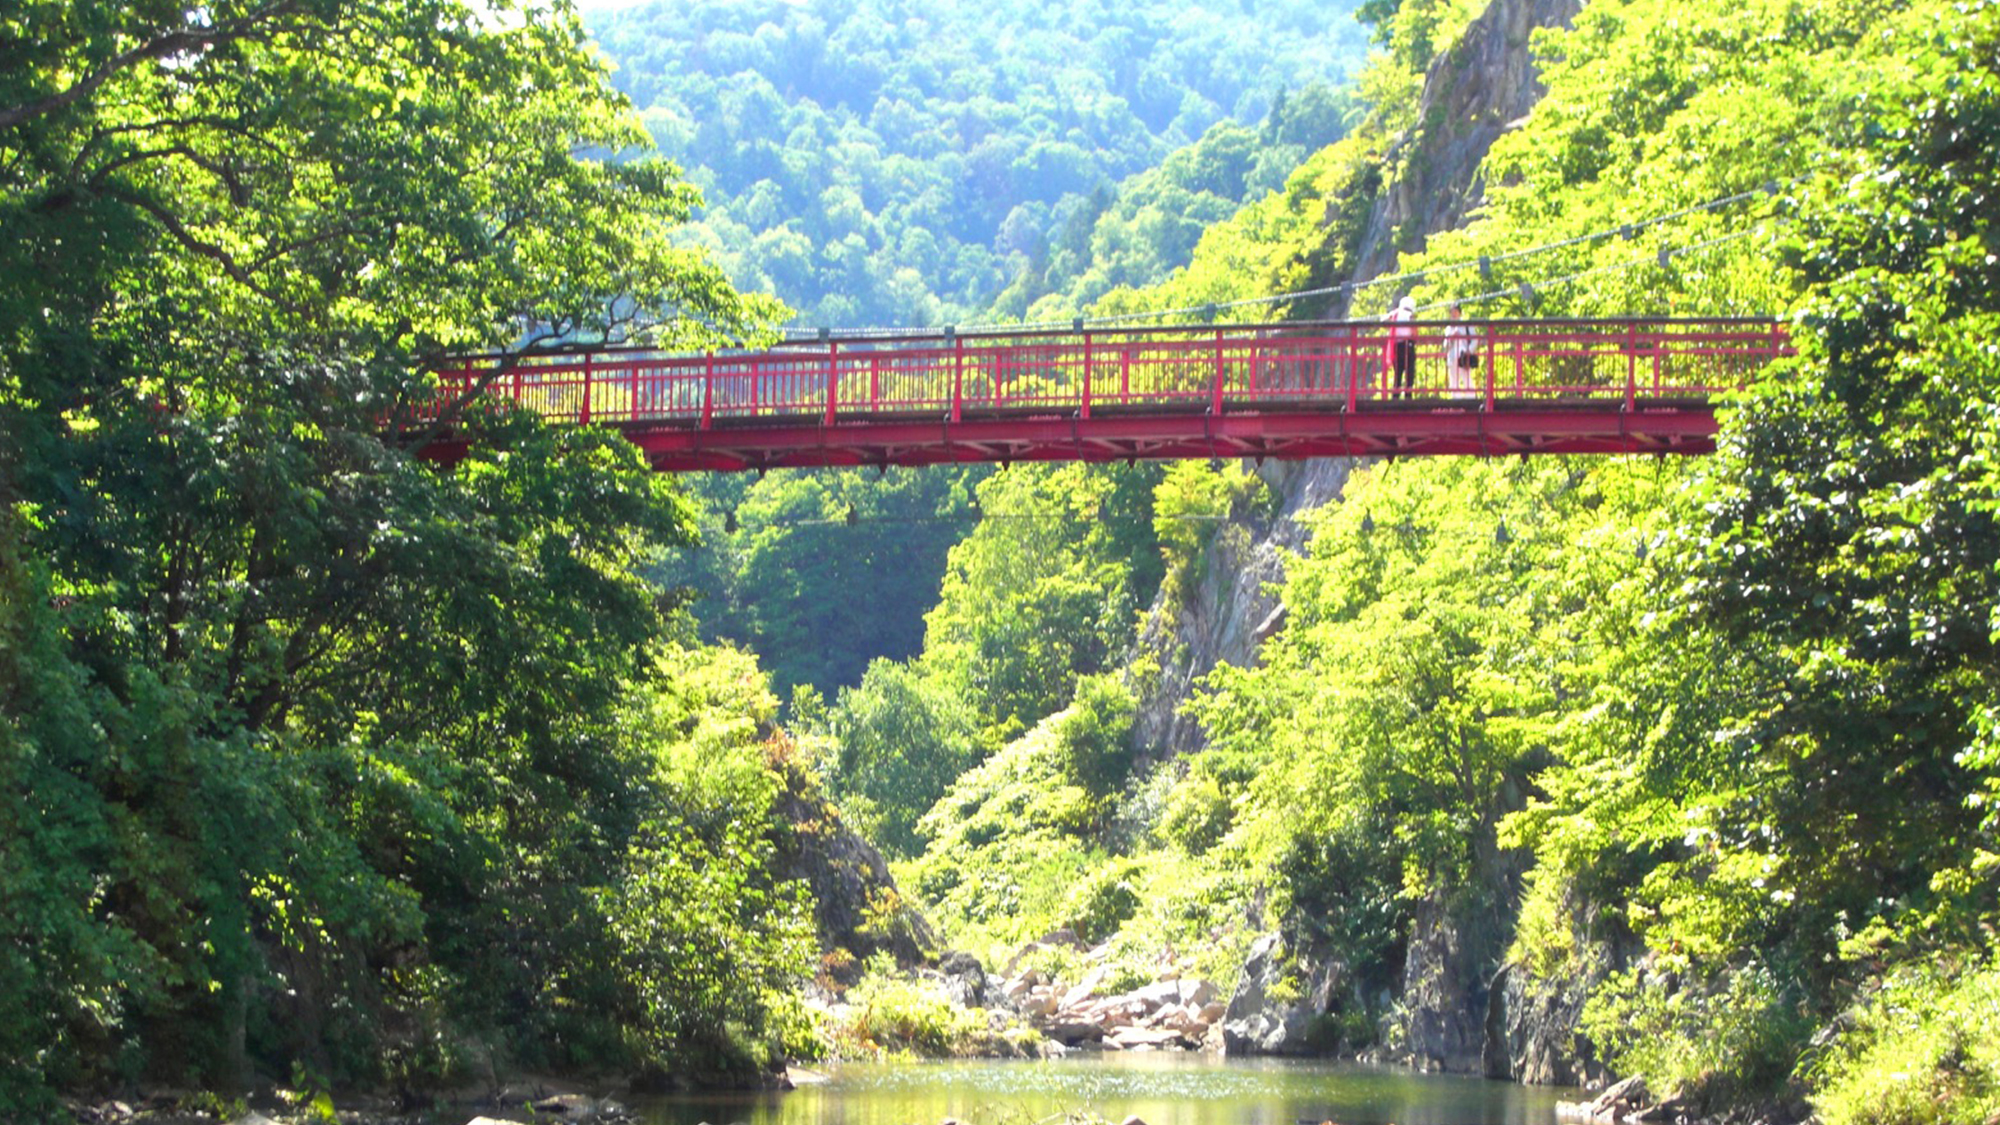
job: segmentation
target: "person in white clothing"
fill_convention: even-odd
[[[1447,385],[1454,394],[1462,395],[1469,394],[1474,390],[1480,361],[1480,334],[1478,329],[1463,322],[1463,307],[1455,301],[1449,307],[1448,313],[1450,321],[1443,333],[1443,346]]]

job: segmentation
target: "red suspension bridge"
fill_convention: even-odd
[[[509,402],[560,423],[615,426],[662,471],[792,467],[1166,458],[1711,452],[1717,393],[1740,387],[1790,347],[1783,325],[1765,318],[1649,319],[1363,322],[929,334],[784,345],[764,351],[693,356],[625,349],[460,360],[440,374],[440,402]],[[1415,386],[1405,392],[1391,385],[1395,338],[1410,341]],[[425,453],[447,461],[463,454],[462,438],[449,434]]]

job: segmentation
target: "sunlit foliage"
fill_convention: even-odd
[[[733,710],[751,726],[705,754],[739,760],[733,834],[705,834],[685,816],[690,786],[661,764],[687,752],[680,719],[643,733],[619,721],[622,708],[680,690],[704,657],[664,645],[680,627],[638,570],[689,533],[692,508],[613,434],[555,432],[524,416],[460,418],[470,452],[449,471],[416,459],[433,393],[427,367],[445,352],[648,335],[681,345],[747,338],[778,310],[735,293],[712,264],[668,237],[695,205],[693,190],[638,151],[645,139],[567,10],[385,0],[380,3],[13,5],[0,21],[0,578],[0,1056],[0,1115],[44,1119],[55,1088],[155,1080],[234,1093],[257,1079],[428,1087],[503,1065],[699,1066],[739,1076],[762,1052],[722,1048],[784,1037],[784,1000],[802,970],[782,909],[739,914],[754,888],[791,901],[761,870],[756,687],[687,708]],[[654,938],[696,922],[743,927],[747,989],[732,989],[719,1024],[696,980],[659,964]],[[698,873],[743,892],[696,915],[671,881]],[[698,1013],[649,1037],[633,1030],[666,1010]]]

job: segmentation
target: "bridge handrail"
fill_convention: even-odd
[[[1379,318],[1269,322],[1224,322],[1196,325],[1086,325],[1080,329],[1069,327],[1006,328],[1002,327],[924,329],[890,335],[796,337],[784,339],[765,348],[714,349],[716,355],[747,355],[789,350],[824,351],[829,343],[846,348],[864,348],[877,345],[978,340],[1128,336],[1208,335],[1217,331],[1264,336],[1281,336],[1353,328],[1385,328],[1389,323]],[[1628,316],[1466,319],[1455,321],[1430,318],[1409,320],[1411,326],[1440,328],[1455,323],[1471,326],[1695,325],[1782,326],[1783,322],[1767,316]],[[647,345],[553,344],[524,355],[528,358],[598,355],[610,356],[633,355],[693,357],[708,354]],[[486,362],[518,357],[523,353],[489,351],[455,354],[453,362]]]
[[[529,356],[474,355],[456,358],[439,373],[438,400],[419,413],[433,418],[483,381],[485,395],[567,422],[699,428],[807,419],[831,426],[850,419],[898,416],[960,420],[969,412],[1062,412],[1088,419],[1093,411],[1252,411],[1268,407],[1361,410],[1408,401],[1391,383],[1396,338],[1413,346],[1417,397],[1494,411],[1515,403],[1620,400],[1629,411],[1660,399],[1699,398],[1742,385],[1755,370],[1791,350],[1783,323],[1759,317],[1597,317],[1520,320],[1366,320],[934,333],[861,340],[796,341],[766,350],[691,354],[636,347],[560,349]],[[1480,360],[1474,369],[1448,369],[1447,329],[1455,326],[1472,333]]]

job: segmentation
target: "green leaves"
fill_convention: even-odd
[[[1134,631],[1138,606],[1158,577],[1131,564],[1136,554],[1150,553],[1148,506],[1156,468],[1095,468],[1074,464],[1055,468],[1019,467],[987,478],[977,489],[983,520],[976,531],[952,550],[938,606],[928,614],[925,659],[931,671],[968,691],[991,747],[1010,739],[1066,703],[1072,678],[1109,669]]]
[[[644,137],[588,52],[572,11],[421,0],[179,7],[36,4],[0,22],[0,497],[0,589],[0,764],[11,795],[0,823],[11,960],[0,1044],[41,1053],[44,1065],[0,1079],[0,1112],[48,1096],[44,1084],[155,1077],[228,1089],[308,1061],[329,1081],[442,1081],[470,1040],[528,1059],[666,1065],[675,1043],[624,1039],[618,1022],[641,1018],[592,894],[625,878],[629,850],[673,851],[680,869],[717,870],[725,902],[768,891],[775,917],[797,899],[767,878],[771,786],[750,784],[729,810],[743,840],[685,836],[708,825],[653,770],[652,748],[620,723],[626,701],[668,691],[682,669],[656,669],[654,654],[676,625],[638,571],[691,533],[692,507],[616,434],[553,430],[531,415],[457,418],[470,452],[450,471],[413,460],[434,395],[427,364],[445,352],[645,336],[706,345],[756,332],[776,307],[735,294],[706,260],[668,240],[696,198],[667,168],[632,151]],[[755,1042],[786,1003],[794,959],[787,947],[763,994],[731,1016]],[[643,929],[660,903],[636,883],[620,922]],[[767,717],[747,694],[727,696],[751,731]],[[744,924],[783,947],[797,927]],[[761,757],[730,742],[760,780]]]
[[[873,660],[913,658],[922,648],[924,612],[934,603],[948,552],[974,525],[971,485],[987,470],[940,468],[897,469],[878,476],[859,469],[822,472],[779,471],[752,483],[715,476],[694,483],[714,510],[697,548],[677,553],[663,565],[664,580],[690,583],[704,635],[728,639],[756,650],[782,693],[806,683],[828,695],[857,684]]]
[[[1130,690],[1109,675],[1080,678],[1070,704],[959,777],[916,825],[929,844],[912,871],[917,888],[957,940],[998,955],[1053,928],[1084,919],[1067,916],[1078,911],[1114,926],[1106,913],[1130,914],[1129,890],[1115,887],[1125,876],[1098,874],[1096,891],[1078,891],[1079,879],[1102,855],[1101,841],[1108,812],[1130,766],[1129,738],[1135,705]],[[1108,893],[1112,907],[1095,900]]]
[[[852,822],[887,851],[907,858],[922,850],[916,831],[917,820],[935,804],[955,779],[981,759],[976,713],[951,683],[923,675],[922,667],[879,660],[871,664],[860,685],[842,691],[829,721],[834,756],[822,766],[831,795],[849,811]]]

